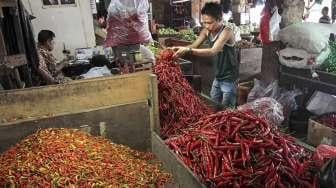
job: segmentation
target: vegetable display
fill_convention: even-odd
[[[311,160],[311,153],[307,152],[302,146],[296,144],[294,138],[279,131],[276,126],[272,126],[261,117],[254,114],[253,111],[247,110],[242,111],[236,110],[230,110],[214,113],[202,102],[184,78],[178,65],[174,63],[173,52],[168,50],[161,52],[157,58],[157,63],[154,67],[154,71],[158,77],[161,130],[162,137],[167,138],[165,142],[207,187],[219,187],[223,188],[230,187],[251,187],[282,188],[286,187],[301,188],[310,188],[317,187],[317,177],[311,169],[316,168]]]
[[[173,37],[188,41],[192,41],[196,40],[197,36],[193,31],[192,29],[185,29],[178,31],[175,30],[171,28],[161,28],[158,30],[158,34],[162,37]]]
[[[317,119],[317,121],[331,128],[336,129],[336,113],[331,113],[329,114],[323,115]]]
[[[177,36],[178,34],[179,33],[175,30],[171,28],[161,28],[159,29],[158,30],[158,34],[161,36],[168,36],[166,37]]]
[[[205,116],[187,129],[183,130],[184,133],[178,136],[167,139],[166,143],[181,159],[208,187],[263,187],[270,188],[277,187],[281,188],[290,187],[316,187],[317,179],[306,169],[309,165],[310,154],[305,151],[304,148],[296,144],[293,138],[281,133],[275,129],[271,129],[269,125],[263,120],[250,113],[244,112],[228,110]]]
[[[0,187],[125,187],[159,187],[169,181],[170,175],[161,171],[160,166],[157,162],[153,162],[153,154],[138,152],[124,146],[111,143],[109,140],[99,137],[94,137],[78,130],[70,129],[43,129],[34,134],[29,136],[13,147],[4,153],[0,155]]]
[[[333,74],[336,74],[336,42],[329,41],[329,46],[331,51],[329,56],[325,63],[322,64],[321,67],[322,70]]]
[[[197,37],[197,36],[192,29],[183,29],[185,30],[181,30],[179,33],[178,38],[183,39],[181,40],[191,41],[195,41]]]
[[[154,73],[158,76],[159,104],[160,116],[161,132],[161,136],[165,138],[172,136],[179,133],[181,129],[185,128],[192,123],[196,122],[202,116],[211,112],[210,108],[207,107],[196,94],[194,90],[183,76],[181,69],[178,64],[176,64],[173,58],[173,51],[169,50],[164,50],[166,51],[161,51],[159,55],[156,60],[156,63],[153,68]]]

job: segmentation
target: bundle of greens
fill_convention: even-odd
[[[336,74],[336,42],[334,41],[330,41],[329,43],[329,47],[331,51],[329,56],[325,63],[322,64],[321,67],[322,70],[333,74]]]

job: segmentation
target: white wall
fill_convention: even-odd
[[[77,6],[67,6],[49,7],[47,8],[42,6],[42,0],[22,0],[26,8],[32,15],[37,18],[32,21],[34,29],[36,41],[38,32],[43,29],[47,29],[51,30],[56,34],[54,55],[60,60],[64,57],[62,53],[63,49],[63,42],[65,45],[66,49],[70,49],[72,53],[77,48],[91,47],[95,46],[95,39],[92,12],[91,14],[90,0],[76,0]]]
[[[323,0],[322,4],[321,5],[319,4],[315,4],[310,11],[310,13],[308,19],[307,18],[306,22],[313,22],[318,23],[320,18],[322,17],[322,13],[321,12],[323,7],[329,7],[329,16],[331,19],[331,13],[332,11],[331,6],[332,4],[332,0]]]

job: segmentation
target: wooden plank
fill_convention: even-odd
[[[176,185],[173,187],[190,188],[205,188],[206,186],[201,183],[200,182],[200,181],[186,165],[168,148],[160,137],[154,132],[152,132],[152,151],[156,156],[159,160],[163,162],[163,167],[173,175],[173,178]]]
[[[310,119],[308,125],[308,131],[307,142],[312,145],[314,146],[318,146],[320,144],[324,144],[336,146],[336,130],[326,126],[312,119]]]
[[[44,115],[55,115],[64,113],[75,112],[87,109],[92,109],[106,106],[133,103],[139,101],[148,100],[150,72],[140,72],[123,76],[107,77],[76,81],[65,84],[26,89],[22,90],[4,91],[0,92],[0,119],[24,119],[30,117],[40,117]]]
[[[150,105],[151,109],[150,112],[151,126],[151,130],[155,131],[156,132],[160,132],[160,119],[159,108],[158,89],[158,85],[157,76],[153,74],[151,75],[150,90]]]
[[[74,113],[65,114],[53,117],[38,118],[12,123],[3,124],[0,128],[0,152],[4,151],[24,138],[40,129],[51,128],[79,128],[84,125],[86,125],[93,135],[100,135],[102,134],[116,143],[126,145],[134,149],[142,151],[151,151],[151,136],[149,122],[149,108],[146,100],[141,102],[125,105],[111,106]]]

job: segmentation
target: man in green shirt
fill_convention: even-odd
[[[236,82],[237,78],[235,48],[234,49],[235,41],[234,28],[223,24],[222,17],[222,7],[219,3],[210,2],[205,4],[201,11],[203,28],[195,42],[189,46],[185,47],[174,47],[176,57],[179,57],[187,53],[190,53],[196,56],[209,56],[213,57],[212,62],[214,66],[215,76],[210,94],[212,99],[218,103],[222,103],[226,107],[234,107],[236,102]],[[210,48],[202,49],[197,48],[205,41],[208,41]]]

